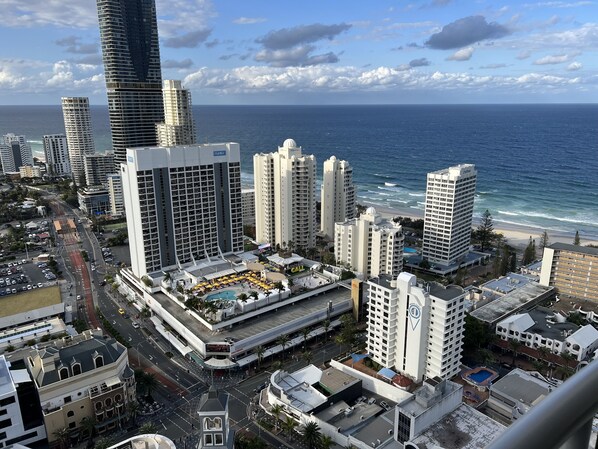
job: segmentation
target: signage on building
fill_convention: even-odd
[[[411,304],[410,304],[408,308],[408,312],[409,320],[411,324],[413,330],[416,330],[415,329],[419,323],[421,318],[421,309],[417,304],[413,303]]]
[[[213,152],[213,156],[226,156],[226,150],[218,150]]]

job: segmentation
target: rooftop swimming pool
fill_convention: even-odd
[[[482,383],[494,375],[492,374],[495,374],[488,370],[484,369],[481,370],[470,374],[469,375],[468,377],[477,383]]]
[[[497,372],[489,368],[481,366],[483,367],[476,367],[476,368],[464,371],[461,375],[462,378],[470,384],[480,387],[488,387],[499,376]]]
[[[230,290],[222,290],[224,291],[220,291],[209,294],[206,297],[206,301],[227,300],[235,300],[237,299],[236,294],[234,291]]]
[[[412,254],[417,253],[417,250],[413,248],[408,247],[404,247],[403,253],[404,251],[404,253],[408,253]]]

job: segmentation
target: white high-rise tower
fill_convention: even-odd
[[[301,147],[298,147],[293,139],[287,139],[276,153],[262,153],[254,155],[254,172],[256,223],[256,239],[260,242],[305,249],[315,247],[316,237],[316,210],[315,191],[316,161],[314,155],[303,155]]]
[[[191,94],[187,89],[183,89],[180,80],[164,80],[163,85],[163,97],[165,122],[156,124],[156,131],[159,146],[165,146],[188,145],[196,143],[196,129],[192,109]]]
[[[87,97],[62,97],[62,108],[70,161],[73,178],[77,184],[85,180],[85,173],[84,156],[94,153],[95,149],[92,131],[89,101]]]
[[[463,164],[434,172],[428,173],[425,207],[423,242],[423,258],[433,263],[438,263],[446,266],[458,263],[468,252],[471,240],[473,208],[476,185],[477,172],[473,164]]]
[[[66,136],[63,134],[56,134],[52,135],[43,135],[43,144],[48,175],[52,177],[56,177],[71,176],[71,169],[68,152],[68,146]]]
[[[356,213],[355,196],[355,188],[353,182],[353,170],[351,166],[347,161],[339,160],[334,156],[323,163],[323,181],[321,191],[321,227],[322,233],[330,238],[334,236],[336,222],[343,222],[355,218]]]

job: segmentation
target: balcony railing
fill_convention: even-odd
[[[519,419],[485,449],[526,449],[531,448],[554,449],[588,449],[594,415],[598,412],[598,360],[595,360],[574,375],[551,393],[541,402]]]

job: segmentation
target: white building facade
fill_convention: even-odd
[[[80,183],[85,175],[85,171],[84,156],[95,152],[95,147],[93,137],[89,104],[89,99],[86,97],[62,97],[61,101],[67,141],[68,145],[69,157],[73,178],[76,183]]]
[[[255,189],[242,189],[241,192],[242,197],[243,219],[243,224],[250,225],[255,225],[255,214],[256,210],[255,205]]]
[[[15,172],[19,172],[19,167],[24,166],[33,166],[32,150],[25,137],[25,136],[10,133],[5,135],[4,135],[0,144],[0,160],[2,164],[2,169],[4,173]]]
[[[403,263],[404,236],[400,225],[392,222],[384,221],[374,208],[370,207],[360,217],[344,222],[335,224],[334,241],[336,264],[349,266],[353,270],[363,274],[364,278],[375,277],[383,274],[398,276],[402,269]]]
[[[256,213],[256,240],[261,243],[270,243],[274,245],[287,246],[306,249],[315,247],[316,239],[316,203],[315,198],[316,164],[315,155],[302,155],[302,150],[293,139],[287,139],[276,153],[262,153],[254,155],[254,178]]]
[[[339,160],[334,156],[324,162],[323,167],[323,180],[321,190],[321,229],[322,233],[330,238],[334,238],[335,232],[335,223],[348,221],[356,217],[355,188],[353,181],[353,170],[351,166],[347,161]]]
[[[182,88],[181,80],[163,80],[164,122],[156,124],[157,142],[158,146],[163,146],[167,147],[181,145],[190,145],[196,143],[196,131],[192,108],[191,94],[189,90]]]
[[[43,144],[47,170],[47,174],[51,177],[62,177],[71,176],[71,169],[66,135],[62,134],[55,134],[51,135],[43,135]]]
[[[463,164],[434,172],[428,173],[427,178],[423,241],[423,258],[432,263],[438,263],[446,266],[457,263],[465,257],[469,250],[471,238],[474,197],[475,196],[477,172],[473,164]]]
[[[109,195],[110,203],[110,210],[112,216],[120,216],[124,214],[124,201],[122,185],[122,179],[119,173],[115,173],[117,174],[112,173],[107,176],[107,183]]]
[[[425,378],[439,377],[445,379],[452,377],[459,372],[464,322],[464,291],[458,287],[445,288],[437,284],[425,288],[417,285],[416,276],[403,272],[396,279],[386,276],[382,276],[368,280],[368,334],[367,349],[373,360],[385,367],[392,368],[418,382]]]
[[[139,277],[181,264],[227,253],[241,252],[243,248],[240,156],[240,148],[238,143],[224,143],[171,147],[154,147],[127,149],[127,164],[121,164],[122,185],[131,253],[133,273]]]

